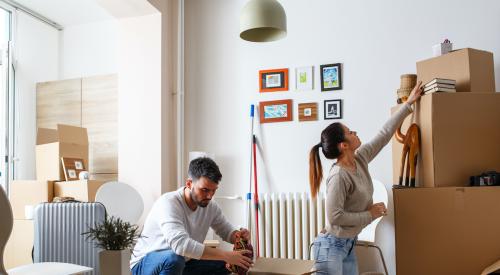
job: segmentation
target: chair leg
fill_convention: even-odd
[[[362,246],[376,248],[378,250],[380,257],[382,261],[383,266],[385,274],[387,275],[389,274],[387,268],[386,263],[381,250],[377,245],[370,243],[362,242],[358,242],[360,243],[356,243],[356,246]]]

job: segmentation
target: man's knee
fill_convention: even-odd
[[[185,266],[185,258],[175,253],[171,250],[167,250],[163,253],[163,269],[166,270],[177,271],[182,272]]]

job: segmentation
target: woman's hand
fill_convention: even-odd
[[[407,100],[407,102],[411,105],[414,103],[422,96],[423,92],[423,88],[421,87],[422,83],[422,81],[418,81],[418,82],[411,92]]]
[[[372,205],[369,210],[372,217],[374,219],[378,218],[382,216],[386,216],[387,214],[387,210],[385,205],[383,202],[379,202]]]

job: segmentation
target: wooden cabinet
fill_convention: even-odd
[[[103,75],[83,78],[37,83],[37,127],[56,129],[58,124],[67,124],[87,128],[89,140],[89,170],[91,178],[117,179],[118,169],[118,108],[117,75]]]

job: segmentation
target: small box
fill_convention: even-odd
[[[443,55],[448,53],[452,51],[452,43],[441,43],[433,46],[433,56],[435,57]]]
[[[56,131],[53,129],[39,128],[37,134],[36,157],[36,175],[38,180],[65,180],[64,173],[61,161],[61,157],[80,158],[84,160],[84,166],[88,168],[88,140],[87,129],[85,128],[59,124]]]
[[[13,222],[13,228],[11,234],[7,243],[5,247],[4,260],[5,268],[8,270],[20,266],[32,263],[32,251],[34,240],[34,224],[33,220],[19,220],[15,219]]]
[[[432,188],[399,188],[393,189],[396,267],[396,274],[413,275],[433,275],[454,274],[461,275],[480,274],[484,269],[500,259],[500,250],[497,246],[500,242],[500,210],[500,187],[454,187]]]
[[[313,269],[315,261],[313,260],[300,260],[294,259],[272,258],[257,258],[255,262],[253,267],[249,269],[248,275],[262,275],[266,274],[279,275],[283,275],[312,274]]]
[[[416,65],[418,78],[424,85],[435,78],[451,79],[456,80],[456,92],[495,93],[495,81],[494,68],[493,53],[469,48],[464,49],[456,50],[444,55],[417,62]]]
[[[33,209],[37,204],[47,202],[51,202],[53,198],[53,181],[21,180],[16,180],[11,183],[10,188],[10,201],[13,213],[14,219],[26,219],[25,212],[27,206]]]
[[[72,197],[76,200],[84,202],[94,202],[97,191],[106,181],[90,180],[79,180],[77,181],[63,181],[54,183],[54,197]]]
[[[424,95],[416,106],[414,113],[406,118],[401,131],[404,135],[410,123],[416,123],[420,129],[420,154],[417,165],[416,186],[425,187],[468,186],[470,176],[477,175],[490,170],[500,171],[500,93],[433,93],[428,95]],[[402,145],[394,137],[392,142],[393,174],[393,183],[398,184],[401,163]],[[392,112],[396,111],[400,106],[392,107]]]

